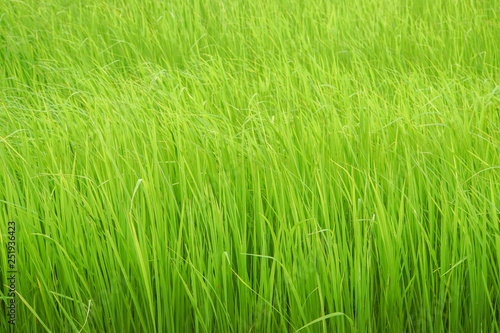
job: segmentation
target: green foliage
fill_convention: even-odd
[[[6,313],[7,221],[17,221],[17,332],[292,332],[489,332],[500,331],[500,13],[497,1],[447,0],[229,1],[91,0],[0,1],[0,144],[1,312]],[[2,318],[0,331],[7,331],[9,324]]]

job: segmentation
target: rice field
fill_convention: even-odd
[[[353,332],[500,332],[500,3],[496,0],[316,0],[292,1],[238,0],[190,1],[134,0],[2,0],[0,8],[0,332]],[[15,302],[15,325],[8,317],[10,303]],[[15,274],[15,294],[11,295],[10,275]]]

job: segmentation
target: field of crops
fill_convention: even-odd
[[[300,1],[212,0],[0,0],[0,332],[40,332],[500,332],[500,2],[496,0],[311,0]]]

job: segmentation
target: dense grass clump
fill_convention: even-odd
[[[219,0],[215,1],[105,0],[0,0],[0,204],[1,332],[12,329],[6,320],[7,289],[7,221],[17,221],[17,332],[295,332],[491,332],[500,330],[500,8],[497,0],[371,0],[309,1]]]

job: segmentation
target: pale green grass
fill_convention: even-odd
[[[0,158],[1,296],[5,302],[7,221],[17,221],[18,263],[17,332],[292,332],[303,328],[302,332],[500,332],[500,6],[497,0],[442,0],[240,1],[78,0],[26,1],[4,0],[0,2]],[[0,331],[9,330],[2,301]]]

